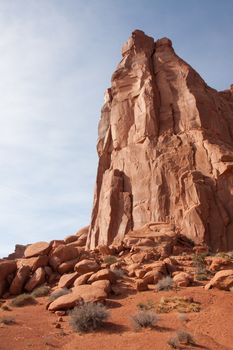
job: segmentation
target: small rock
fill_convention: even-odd
[[[65,316],[66,315],[66,311],[59,310],[54,313],[58,316]]]

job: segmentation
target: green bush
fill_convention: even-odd
[[[109,317],[109,314],[106,308],[106,307],[101,304],[89,303],[84,303],[84,304],[80,306],[73,309],[74,310],[70,312],[70,324],[75,331],[80,332],[88,332],[93,331],[103,326],[103,322]]]

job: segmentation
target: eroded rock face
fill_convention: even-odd
[[[173,232],[179,232],[193,240],[197,244],[205,243],[213,250],[229,250],[233,249],[233,113],[233,89],[219,92],[209,87],[199,75],[185,62],[176,55],[169,39],[165,38],[155,41],[137,29],[124,46],[122,52],[123,57],[112,77],[112,86],[107,91],[99,125],[99,135],[97,147],[99,160],[91,224],[87,241],[87,248],[93,248],[99,245],[109,245],[114,241],[121,241],[130,230],[137,230],[149,223],[155,224],[161,227],[166,226],[172,227]]]

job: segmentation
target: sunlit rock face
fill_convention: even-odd
[[[209,87],[194,69],[176,55],[170,39],[163,38],[156,41],[137,29],[123,46],[122,59],[112,77],[112,86],[107,90],[99,124],[99,136],[97,146],[99,161],[91,224],[87,242],[87,248],[93,248],[99,245],[106,245],[122,240],[129,231],[139,229],[150,222],[164,227],[164,223],[193,240],[197,244],[205,243],[213,250],[233,250],[233,87],[221,93]]]

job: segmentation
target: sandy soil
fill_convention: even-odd
[[[63,316],[63,321],[59,323],[62,328],[55,328],[59,318],[56,314],[49,313],[46,309],[47,298],[38,298],[39,304],[35,306],[28,306],[20,308],[12,308],[12,311],[1,311],[0,316],[10,316],[14,317],[17,323],[14,325],[1,325],[0,330],[0,350],[27,350],[31,349],[40,350],[50,350],[54,349],[71,350],[93,350],[97,349],[106,350],[110,349],[115,350],[125,349],[130,350],[144,350],[155,349],[163,350],[170,349],[166,342],[177,330],[184,329],[193,335],[196,342],[195,347],[187,346],[183,349],[193,349],[228,350],[233,349],[233,293],[216,290],[205,291],[201,286],[196,287],[184,288],[177,292],[173,291],[155,293],[151,291],[122,296],[114,297],[107,301],[107,306],[110,312],[111,316],[109,320],[101,331],[93,333],[81,335],[73,332],[69,324],[69,316]],[[130,315],[134,314],[137,308],[138,302],[145,302],[150,299],[155,303],[159,301],[162,296],[190,296],[202,304],[200,313],[188,313],[188,322],[183,326],[177,317],[177,312],[165,314],[160,314],[160,319],[157,326],[153,330],[147,329],[136,333],[131,326]]]

